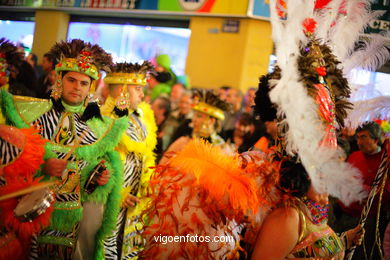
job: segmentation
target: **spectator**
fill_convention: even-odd
[[[10,66],[9,91],[11,94],[25,96],[36,97],[36,89],[37,81],[34,70],[27,61],[24,60],[19,66]]]
[[[42,67],[40,66],[38,66],[38,58],[36,54],[32,53],[31,53],[26,57],[26,61],[31,65],[35,72],[37,80],[38,79],[39,79],[43,73]]]
[[[156,161],[158,162],[161,157],[163,152],[164,142],[168,142],[165,136],[165,132],[164,131],[166,126],[165,122],[166,124],[167,119],[170,114],[170,102],[168,98],[160,96],[161,97],[158,97],[152,102],[151,107],[154,112],[155,117],[157,126],[158,127],[157,136],[157,143],[155,151],[156,157]]]
[[[45,53],[42,62],[42,68],[44,72],[44,73],[38,80],[38,84],[37,97],[42,98],[49,99],[51,90],[55,84],[56,82],[56,74],[55,69],[56,61],[55,57],[51,54],[49,53]]]
[[[172,111],[173,111],[177,110],[179,102],[185,90],[185,86],[183,84],[179,83],[175,83],[172,87],[170,94],[171,110]]]
[[[231,87],[229,86],[220,86],[222,87],[218,88],[217,93],[217,95],[221,100],[226,101],[227,97],[227,93],[230,88],[231,90]]]
[[[171,137],[168,146],[164,146],[165,149],[176,140],[180,137],[189,135],[192,133],[192,129],[190,125],[193,116],[191,92],[185,91],[181,97],[178,105],[178,109],[172,112],[168,120],[167,124],[173,128]]]
[[[374,122],[369,122],[356,129],[356,135],[359,151],[353,152],[347,160],[351,165],[357,168],[360,172],[367,192],[371,191],[371,186],[378,170],[383,152],[381,145],[383,136],[380,126]],[[377,194],[372,205],[369,216],[366,222],[365,228],[366,232],[363,246],[358,248],[355,253],[354,259],[365,259],[365,251],[370,256],[372,251],[373,259],[381,259],[381,254],[377,244],[376,236],[379,235],[382,242],[383,240],[384,232],[389,219],[388,219],[390,199],[390,184],[387,180],[385,187],[380,207],[378,206],[379,198]],[[347,207],[340,202],[341,210],[338,216],[336,215],[337,220],[335,224],[336,231],[340,231],[343,229],[356,225],[359,221],[362,210],[365,203],[354,203]],[[379,234],[377,234],[376,229],[377,224],[376,217],[379,210],[380,216],[378,225],[379,229]]]
[[[253,113],[253,107],[255,104],[254,100],[255,98],[256,88],[252,88],[254,87],[250,88],[249,88],[246,93],[243,100],[243,112],[251,114]]]
[[[226,101],[226,102],[230,104],[232,108],[231,112],[225,114],[225,119],[222,124],[222,130],[220,134],[222,138],[224,138],[225,141],[230,140],[232,141],[235,124],[238,118],[241,114],[241,107],[243,96],[242,97],[242,92],[238,89],[231,88],[227,90]]]

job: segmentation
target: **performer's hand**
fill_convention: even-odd
[[[135,207],[133,206],[137,205],[135,204],[140,202],[139,198],[136,197],[130,194],[129,193],[124,201],[123,200],[122,208],[126,208]]]
[[[361,244],[364,237],[365,230],[359,225],[358,226],[354,228],[347,231],[346,232],[347,239],[348,243],[348,248],[352,247],[353,246],[358,246]]]
[[[62,174],[66,168],[67,162],[66,160],[54,158],[50,158],[45,161],[43,168],[44,173],[51,176],[60,177],[62,176]]]
[[[104,170],[98,178],[97,181],[98,185],[102,186],[106,184],[107,184],[108,181],[110,177],[109,171],[107,170],[105,170],[105,172]]]

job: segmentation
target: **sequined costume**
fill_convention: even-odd
[[[299,241],[287,258],[298,259],[316,258],[325,259],[338,259],[342,260],[344,256],[344,247],[342,240],[338,236],[327,224],[327,218],[317,223],[313,223],[313,214],[303,202],[297,199],[294,204],[294,206],[297,210],[299,214],[300,228]]]

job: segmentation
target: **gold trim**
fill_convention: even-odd
[[[216,118],[220,120],[224,120],[225,118],[223,110],[219,109],[220,108],[215,107],[203,102],[198,102],[193,108],[193,110],[201,112]]]
[[[104,78],[104,82],[107,84],[120,84],[137,85],[147,86],[146,78],[146,74],[138,73],[110,73]]]

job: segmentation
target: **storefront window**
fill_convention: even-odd
[[[176,74],[180,75],[184,74],[186,57],[187,57],[188,48],[190,33],[190,29],[165,27],[126,25],[118,24],[87,23],[75,22],[71,22],[68,31],[68,39],[81,39],[96,44],[98,44],[113,56],[115,62],[139,62],[143,60],[151,60],[159,54],[167,54],[171,57],[172,63],[172,68]]]
[[[31,21],[16,21],[4,20],[0,20],[0,35],[5,38],[11,41],[21,47],[25,48],[26,52],[30,52],[32,47],[34,31],[35,22]]]

